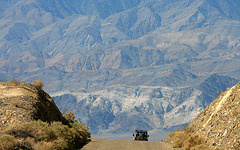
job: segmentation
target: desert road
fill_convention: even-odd
[[[111,139],[91,139],[91,142],[90,142],[83,147],[82,150],[174,150],[168,143],[162,142],[141,141],[120,140],[112,139]]]

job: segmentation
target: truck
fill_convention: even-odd
[[[148,137],[149,137],[147,130],[135,130],[135,131],[134,135],[133,133],[134,141],[148,141]]]

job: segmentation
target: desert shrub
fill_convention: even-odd
[[[72,130],[75,130],[76,134],[76,139],[80,139],[83,141],[81,142],[86,142],[89,137],[90,137],[91,133],[89,132],[89,128],[82,123],[78,122],[79,121],[74,120],[75,117],[73,112],[69,112],[65,114],[64,117],[68,122],[69,124],[72,128]]]
[[[12,78],[10,82],[16,85],[19,85],[20,83],[20,81],[19,81],[14,78],[13,79]]]
[[[174,132],[169,134],[167,140],[167,142],[169,142],[173,144],[173,148],[180,148],[184,147],[184,143],[186,138],[187,140],[189,136],[188,133],[183,132],[183,131],[178,130]]]
[[[205,144],[199,144],[201,145],[197,145],[191,148],[190,150],[212,150],[209,148],[210,147]],[[216,150],[218,149],[213,149]]]
[[[85,143],[90,136],[90,132],[88,131],[88,127],[84,126],[84,124],[77,122],[79,121],[73,120],[70,125],[65,125],[60,122],[52,122],[51,127],[54,131],[54,132],[57,137],[57,139],[53,141],[51,149],[73,149],[75,145],[79,144],[80,143]]]
[[[29,138],[27,137],[33,138],[34,137],[29,131],[25,131],[20,129],[12,129],[9,133],[8,131],[9,134],[15,136],[13,137],[22,138]]]
[[[5,135],[0,135],[0,144],[1,142],[0,146],[0,150],[14,150],[15,149],[15,145],[18,143],[16,139],[12,136],[11,135],[3,134]]]
[[[34,145],[31,147],[35,150],[48,150],[52,149],[53,145],[53,143],[51,142],[42,141],[40,142],[31,144]]]
[[[73,147],[72,149],[73,145],[69,147],[69,143],[66,142],[64,138],[58,138],[57,140],[53,141],[53,145],[51,146],[50,150],[57,150],[55,149],[60,150],[64,150],[73,149]]]
[[[88,127],[83,124],[78,122],[79,121],[74,120],[75,116],[72,112],[71,112],[64,116],[68,119],[68,124],[63,124],[62,122],[56,121],[50,123],[41,121],[42,120],[25,122],[19,125],[15,128],[10,129],[6,133],[10,134],[9,136],[13,138],[13,139],[8,141],[13,141],[14,137],[20,139],[24,139],[22,143],[19,144],[20,147],[24,147],[29,149],[33,148],[38,150],[63,149],[72,149],[75,147],[73,146],[84,144],[90,136],[90,132],[88,131]]]
[[[70,111],[70,112],[67,113],[62,116],[69,122],[73,121],[75,118],[75,117],[74,113]]]
[[[195,126],[187,127],[184,126],[183,129],[184,132],[187,133],[191,134],[195,132],[193,131],[197,128]]]
[[[88,138],[90,138],[91,133],[89,132],[89,128],[82,123],[78,123],[80,122],[74,120],[72,123],[69,124],[71,125],[73,129],[75,129],[79,137],[80,138],[84,141],[82,142],[86,142]]]
[[[72,149],[75,144],[75,141],[76,133],[73,132],[69,126],[65,125],[60,122],[53,122],[51,125],[51,126],[53,129],[55,134],[58,138],[53,142],[53,145],[55,148],[56,144],[60,144],[61,142],[61,147],[63,147],[65,149]]]
[[[200,135],[191,135],[187,140],[184,147],[186,150],[190,150],[192,148],[196,149],[197,146],[198,148],[201,144],[201,147],[203,147],[205,142],[204,138],[199,136]]]
[[[167,140],[167,142],[172,143],[174,148],[184,148],[186,150],[198,150],[202,149],[207,150],[210,148],[208,147],[210,146],[206,145],[205,139],[199,135],[194,134],[193,132],[193,128],[184,128],[184,130],[182,131],[178,130],[174,132],[169,134]]]
[[[25,132],[25,134],[28,133],[29,137],[34,137],[36,141],[49,141],[53,140],[57,138],[53,131],[51,127],[49,127],[49,123],[38,120],[39,121],[34,121],[26,122],[18,126],[13,132],[17,132],[15,134],[19,132]],[[19,137],[21,137],[20,135]]]
[[[44,84],[44,82],[39,80],[40,79],[36,80],[35,80],[31,83],[39,89],[43,89],[42,88]]]

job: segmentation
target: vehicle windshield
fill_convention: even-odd
[[[138,131],[137,136],[146,137],[146,132],[139,132]]]

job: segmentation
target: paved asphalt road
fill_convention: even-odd
[[[162,142],[141,141],[120,140],[110,139],[109,139],[91,139],[91,142],[90,142],[83,147],[82,150],[174,150],[168,143]]]

